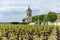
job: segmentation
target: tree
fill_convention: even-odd
[[[34,22],[39,18],[37,16],[33,16],[32,18],[32,22]]]
[[[39,16],[40,24],[45,21],[44,20],[45,15],[44,14]]]
[[[45,26],[45,24],[49,24],[45,22],[48,22],[48,18],[47,15],[45,15],[43,21]]]
[[[43,21],[44,22],[48,22],[47,14],[46,16],[45,14]]]
[[[42,23],[44,19],[44,15],[45,17],[44,13],[43,15],[33,16],[32,19],[33,22],[38,21],[39,18],[39,23]]]
[[[40,15],[39,18],[40,21],[43,22],[45,15],[43,14],[44,15]]]
[[[57,19],[57,14],[54,12],[48,12],[47,17],[48,21],[53,22],[55,22]]]

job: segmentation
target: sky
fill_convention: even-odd
[[[46,14],[50,11],[58,13],[60,13],[60,0],[0,0],[0,22],[22,22],[22,19],[26,17],[26,10],[28,7],[29,5],[32,10],[32,15],[34,16],[35,15]]]

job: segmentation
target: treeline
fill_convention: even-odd
[[[24,24],[29,24],[29,22],[0,22],[0,24],[21,24],[26,25]]]
[[[29,24],[29,22],[9,22],[12,24]]]
[[[57,13],[53,12],[48,12],[48,14],[44,14],[35,16],[32,17],[32,20],[33,22],[38,21],[39,18],[40,25],[43,21],[43,23],[48,22],[55,22],[57,19]]]

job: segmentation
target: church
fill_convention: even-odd
[[[23,22],[32,22],[32,10],[30,9],[30,5],[26,11],[26,18],[23,19]]]
[[[23,19],[23,22],[32,22],[32,17],[33,17],[32,15],[32,11],[30,7],[30,5],[26,11],[26,18]],[[57,19],[55,23],[53,24],[56,25],[58,21],[59,23],[58,24],[60,25],[60,13],[57,13]],[[38,16],[37,14],[36,16]],[[49,22],[49,24],[50,24],[50,23]]]

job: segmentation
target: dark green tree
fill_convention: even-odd
[[[48,18],[47,15],[45,15],[43,21],[43,22],[45,26],[46,22],[48,22]],[[47,24],[48,24],[49,23],[47,23]]]
[[[48,12],[47,16],[47,20],[51,22],[55,22],[57,19],[57,14],[54,12]]]
[[[44,22],[44,19],[45,15],[44,14],[39,16],[40,23]]]
[[[43,22],[44,15],[40,15],[39,18],[40,21]]]
[[[39,22],[42,23],[44,19],[44,15],[45,17],[44,13],[43,15],[33,16],[32,18],[32,22],[38,21],[39,18]]]
[[[33,16],[32,18],[32,22],[34,22],[39,18],[37,16]]]

